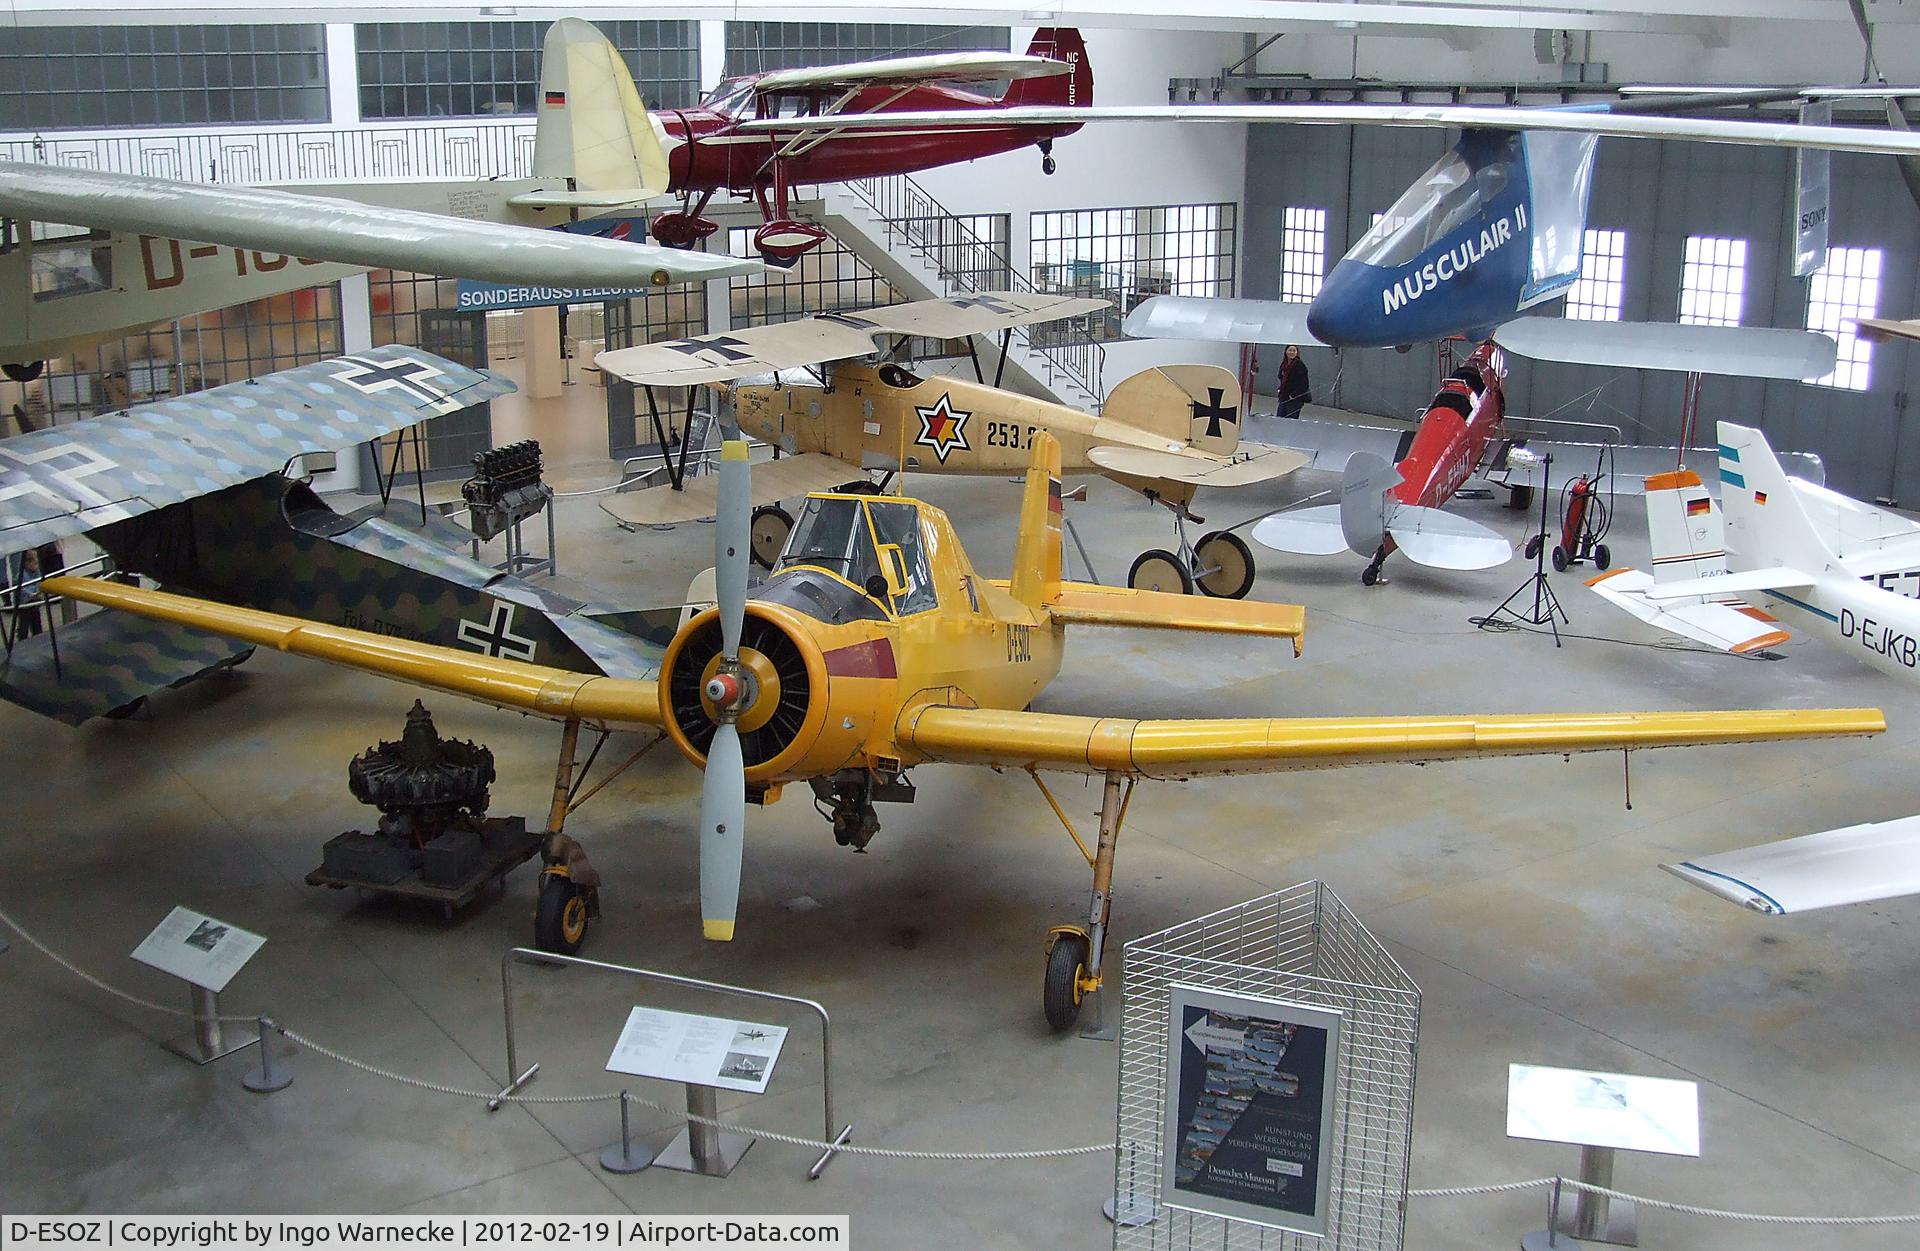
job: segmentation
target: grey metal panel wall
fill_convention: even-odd
[[[1588,224],[1629,232],[1623,317],[1651,321],[1675,321],[1685,240],[1690,233],[1720,235],[1748,240],[1745,325],[1802,326],[1808,283],[1790,276],[1793,159],[1787,152],[1726,146],[1610,139],[1601,144]],[[1329,209],[1328,267],[1444,149],[1448,141],[1435,131],[1260,125],[1249,128],[1244,256],[1247,295],[1270,297],[1277,291],[1282,215],[1289,204]],[[1702,402],[1702,423],[1724,418],[1762,426],[1777,447],[1817,451],[1826,459],[1830,484],[1856,495],[1920,502],[1920,435],[1901,431],[1908,395],[1920,385],[1920,344],[1876,346],[1869,391],[1858,393],[1785,382],[1708,378]],[[1514,412],[1617,423],[1639,441],[1669,442],[1677,439],[1683,383],[1681,376],[1511,360],[1508,392]],[[1920,296],[1920,215],[1890,159],[1839,155],[1833,158],[1833,245],[1884,248],[1880,316],[1914,317]],[[1422,345],[1411,352],[1307,350],[1317,399],[1371,411],[1409,415],[1429,398],[1437,377],[1432,349]],[[1262,378],[1270,384],[1277,351],[1263,352]]]

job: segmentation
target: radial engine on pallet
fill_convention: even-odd
[[[345,832],[326,843],[322,866],[307,877],[310,885],[353,886],[375,892],[440,903],[449,915],[538,851],[539,835],[527,832],[525,818],[490,818],[485,815],[495,771],[492,751],[477,743],[441,737],[423,703],[415,701],[399,741],[384,741],[353,758],[348,767],[349,787],[355,798],[381,812],[375,833]]]

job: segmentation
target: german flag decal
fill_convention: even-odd
[[[544,95],[544,105],[557,107],[566,105],[566,96],[564,92],[547,91]]]
[[[1697,499],[1691,500],[1687,503],[1686,512],[1689,517],[1710,513],[1712,509],[1712,501],[1708,498],[1702,497]]]
[[[1063,508],[1061,481],[1057,478],[1049,478],[1048,511],[1053,514],[1063,514]]]
[[[1760,491],[1754,491],[1754,504],[1764,506],[1768,500],[1767,493]]]

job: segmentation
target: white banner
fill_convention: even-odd
[[[392,1246],[458,1248],[533,1247],[759,1249],[771,1245],[842,1247],[850,1245],[850,1216],[714,1215],[701,1214],[587,1218],[543,1216],[458,1217],[314,1216],[7,1216],[0,1219],[0,1251],[72,1251],[76,1248],[123,1248],[133,1251],[312,1251],[317,1247]]]
[[[1796,155],[1795,247],[1793,275],[1806,278],[1825,264],[1827,254],[1830,205],[1830,176],[1831,154],[1828,150],[1798,149]],[[1802,106],[1801,124],[1825,126],[1831,124],[1832,106],[1830,101],[1815,101]]]

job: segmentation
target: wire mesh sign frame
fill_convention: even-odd
[[[1311,881],[1132,940],[1124,948],[1126,1004],[1121,1033],[1113,1246],[1117,1250],[1206,1247],[1271,1251],[1399,1251],[1403,1244],[1410,1155],[1420,993],[1410,977],[1325,883]],[[1170,1090],[1173,1010],[1196,999],[1195,991],[1272,1001],[1338,1016],[1339,1032],[1328,1073],[1329,1108],[1319,1146],[1329,1169],[1329,1194],[1320,1209],[1324,1236],[1273,1227],[1293,1223],[1273,1216],[1259,1221],[1204,1211],[1165,1181],[1175,1167],[1178,1089]]]

